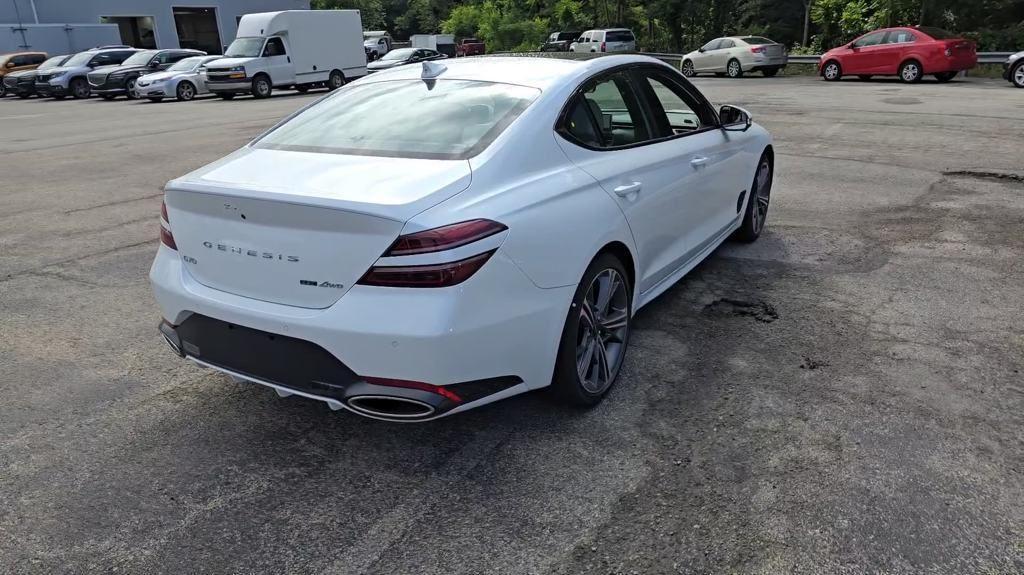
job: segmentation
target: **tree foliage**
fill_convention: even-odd
[[[717,36],[729,34],[759,34],[794,47],[803,42],[805,12],[809,11],[807,51],[815,52],[827,49],[872,29],[885,26],[923,24],[945,28],[976,40],[981,50],[1024,50],[1024,0],[311,0],[314,9],[352,8],[361,10],[365,29],[388,29],[399,40],[417,33],[449,33],[459,37],[480,36],[492,51],[536,49],[551,31],[580,31],[590,28],[621,26],[635,30],[639,46],[646,51],[688,51]]]

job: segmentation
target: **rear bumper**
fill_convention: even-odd
[[[334,410],[343,407],[367,416],[347,403],[353,395],[370,393],[352,385],[377,378],[417,382],[463,390],[471,382],[489,382],[488,394],[455,404],[439,404],[418,421],[445,416],[549,384],[566,315],[575,287],[543,289],[537,288],[500,249],[476,275],[457,287],[437,289],[398,289],[355,285],[336,303],[327,309],[306,309],[255,300],[212,289],[192,280],[176,252],[161,245],[149,275],[156,298],[168,326],[183,326],[196,314],[256,332],[293,339],[321,350],[345,368],[348,378],[340,376],[336,394],[322,388],[283,380],[280,372],[256,374],[242,366],[204,359],[202,348],[192,354],[182,342],[178,344],[186,356],[244,379],[328,403]],[[289,345],[269,346],[256,354],[299,371],[308,362],[289,354]],[[397,389],[389,387],[378,392],[393,397]]]

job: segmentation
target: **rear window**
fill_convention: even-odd
[[[262,137],[253,145],[257,148],[341,154],[430,159],[467,159],[481,152],[535,100],[541,91],[530,87],[466,80],[396,80],[353,85],[317,103]]]
[[[773,41],[766,38],[760,37],[748,37],[741,39],[745,42],[750,45],[754,45],[755,46],[759,45],[776,44]]]
[[[635,40],[633,33],[627,30],[625,31],[606,31],[605,42],[631,42]]]
[[[922,26],[917,29],[936,40],[957,39],[958,36],[946,30],[934,27]]]

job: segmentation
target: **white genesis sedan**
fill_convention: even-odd
[[[427,421],[546,386],[567,402],[586,406],[598,403],[616,380],[624,360],[634,313],[672,285],[730,236],[753,242],[763,229],[770,197],[774,157],[770,136],[741,109],[725,105],[718,111],[677,70],[648,56],[622,55],[579,61],[532,58],[480,57],[401,67],[360,79],[290,116],[239,151],[167,184],[160,231],[161,244],[149,276],[164,319],[159,330],[178,355],[231,376],[374,418],[396,421]]]

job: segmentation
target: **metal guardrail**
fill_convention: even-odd
[[[490,55],[550,57],[576,59],[586,59],[613,54],[611,53],[584,53],[562,52],[542,52],[532,51],[530,52],[497,52]],[[1013,52],[978,52],[978,64],[1003,64]],[[788,64],[798,64],[817,65],[822,55],[801,55],[789,54],[788,59]],[[683,58],[684,54],[641,52],[641,54],[651,56],[673,64],[680,64]]]

